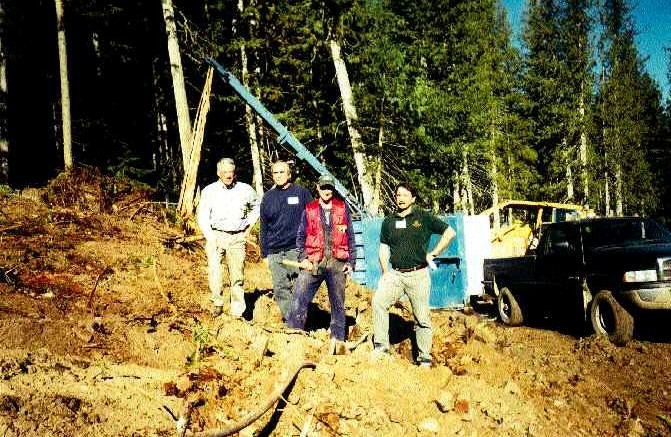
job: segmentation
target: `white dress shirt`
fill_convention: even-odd
[[[198,209],[197,222],[206,239],[212,238],[212,230],[228,232],[237,232],[242,231],[255,223],[259,216],[259,200],[254,190],[250,185],[235,181],[232,187],[228,188],[219,180],[203,188]]]

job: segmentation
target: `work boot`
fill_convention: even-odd
[[[418,359],[417,364],[420,368],[431,368],[431,361],[429,360],[419,360]]]
[[[374,362],[383,361],[390,361],[392,358],[388,350],[381,348],[374,348],[370,356],[370,361]]]
[[[214,306],[211,311],[211,315],[214,319],[215,318],[219,316],[223,313],[223,307],[221,306]]]
[[[344,341],[341,341],[334,338],[332,338],[330,342],[329,353],[331,355],[345,355],[347,352],[347,347]]]

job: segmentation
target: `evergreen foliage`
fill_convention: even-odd
[[[360,190],[328,42],[332,37],[340,43],[353,90],[360,132],[374,172],[382,172],[382,201],[389,207],[394,182],[405,178],[416,184],[424,206],[443,211],[479,212],[501,198],[581,202],[603,213],[671,215],[668,161],[671,156],[671,103],[663,102],[659,86],[646,72],[634,41],[635,31],[629,0],[529,0],[520,51],[515,44],[505,12],[497,0],[287,0],[201,1],[173,0],[191,111],[195,112],[205,75],[204,56],[213,56],[242,80],[242,52],[246,53],[249,89],[354,193]],[[162,197],[176,201],[182,170],[170,71],[160,1],[122,2],[107,0],[69,0],[66,6],[75,163],[137,178],[157,188]],[[58,64],[53,1],[47,0],[5,2],[5,27],[1,33],[8,78],[6,119],[10,183],[16,187],[43,182],[57,173],[61,165]],[[198,177],[201,185],[214,179],[216,161],[224,155],[237,159],[240,179],[251,182],[251,161],[243,101],[216,77]],[[256,127],[264,164],[278,158],[295,159],[293,152],[278,144],[272,129]],[[316,174],[300,161],[296,172],[301,183],[312,187]]]

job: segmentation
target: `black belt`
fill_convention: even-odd
[[[416,266],[408,268],[394,268],[394,270],[401,272],[411,272],[419,270],[427,267],[428,265],[427,263],[423,263]]]
[[[229,231],[217,229],[213,229],[216,231],[223,232],[229,234],[238,234],[244,232],[245,232],[246,229],[233,231]]]

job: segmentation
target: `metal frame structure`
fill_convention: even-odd
[[[211,57],[208,57],[204,60],[215,69],[223,80],[232,87],[235,92],[262,118],[278,133],[277,140],[280,145],[287,144],[295,150],[298,158],[305,161],[321,175],[330,175],[335,181],[335,189],[349,205],[353,213],[362,218],[370,217],[369,213],[363,208],[356,197],[352,195],[328,169],[301,143],[291,133],[284,125],[280,123],[270,111],[253,95],[244,86],[232,73]]]

